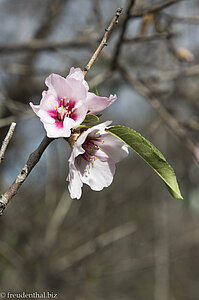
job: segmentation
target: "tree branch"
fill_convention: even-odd
[[[9,202],[15,195],[32,170],[38,162],[40,159],[43,153],[48,146],[54,139],[49,138],[45,136],[42,141],[38,148],[32,153],[30,155],[26,163],[13,183],[9,188],[0,198],[0,214],[1,216],[3,212]]]
[[[10,126],[9,130],[2,144],[2,146],[0,150],[0,165],[1,163],[2,162],[4,158],[5,152],[10,141],[13,135],[16,125],[15,121],[14,123],[13,121]]]

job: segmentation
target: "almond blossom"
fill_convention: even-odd
[[[104,130],[112,123],[112,121],[108,121],[101,124],[92,127],[82,132],[74,144],[73,149],[71,155],[69,159],[69,173],[67,179],[69,182],[69,189],[71,198],[75,198],[79,199],[82,193],[81,189],[84,183],[90,186],[92,190],[99,191],[108,186],[112,183],[115,172],[115,164],[124,158],[128,155],[128,147],[120,140],[114,136]]]
[[[110,98],[97,96],[93,93],[89,92],[89,87],[80,68],[71,68],[69,75],[65,78],[57,74],[52,74],[46,79],[45,83],[48,88],[48,91],[43,91],[40,105],[34,105],[31,102],[30,105],[41,121],[44,125],[48,137],[52,138],[65,137],[69,137],[71,134],[71,129],[81,124],[84,120],[87,113],[95,113],[101,111],[113,103],[117,99],[116,95],[110,95]]]

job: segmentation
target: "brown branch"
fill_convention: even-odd
[[[192,130],[199,131],[199,119],[194,119],[193,117],[193,119],[186,121],[180,121],[180,124],[188,129]]]
[[[105,33],[100,43],[100,44],[96,50],[88,63],[84,69],[83,73],[85,77],[87,73],[93,64],[100,53],[107,44],[108,39],[112,30],[113,26],[118,23],[118,19],[122,11],[122,8],[118,8],[115,15],[112,20],[108,27],[105,29]]]
[[[4,140],[3,141],[2,146],[0,150],[0,165],[1,163],[2,162],[4,158],[5,152],[12,137],[16,126],[16,123],[14,122],[12,122],[10,126],[9,130]]]
[[[165,0],[164,2],[158,3],[146,8],[141,9],[137,10],[134,11],[131,15],[131,17],[135,18],[136,17],[142,17],[147,14],[150,13],[152,13],[157,12],[170,6],[183,0]]]
[[[0,214],[1,216],[3,212],[9,202],[15,195],[32,170],[38,162],[40,159],[43,153],[48,146],[54,139],[49,138],[45,136],[42,141],[38,148],[32,153],[30,155],[26,163],[13,183],[9,188],[0,198]]]

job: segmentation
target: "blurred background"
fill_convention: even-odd
[[[149,0],[137,0],[130,10],[128,21],[125,15],[131,1],[91,0],[0,0],[0,137],[3,141],[11,121],[16,121],[17,127],[0,168],[0,192],[4,193],[23,167],[30,153],[37,148],[45,133],[42,123],[32,112],[28,103],[38,104],[45,86],[44,79],[53,72],[66,77],[71,66],[84,68],[102,37],[106,28],[118,7],[124,8],[118,24],[114,29],[106,47],[100,55],[87,76],[91,91],[97,87],[100,96],[107,96],[116,93],[119,99],[103,113],[100,121],[113,120],[113,124],[126,125],[138,131],[155,145],[163,154],[175,170],[184,200],[174,200],[158,176],[131,150],[129,156],[117,165],[117,171],[112,185],[101,192],[95,192],[85,185],[81,201],[70,200],[65,179],[68,173],[69,145],[62,139],[56,140],[50,145],[0,219],[0,292],[52,292],[58,294],[58,299],[77,300],[199,300],[199,172],[197,158],[199,151],[199,16],[199,1]],[[173,118],[177,121],[178,128],[172,125]],[[126,23],[125,35],[120,34]],[[120,65],[126,71],[121,73]]]

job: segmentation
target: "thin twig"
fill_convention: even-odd
[[[9,130],[2,144],[2,146],[0,150],[0,163],[2,162],[4,158],[5,152],[10,141],[13,135],[16,125],[15,121],[14,123],[13,121],[10,126]]]
[[[47,147],[54,139],[49,138],[45,136],[42,141],[38,148],[32,153],[30,155],[25,165],[13,183],[9,188],[0,198],[0,214],[1,216],[3,212],[9,202],[15,195],[19,189],[20,187],[26,179],[31,171],[33,169],[40,159],[43,153]]]
[[[98,56],[105,46],[107,46],[107,42],[111,32],[114,25],[118,23],[118,19],[122,11],[122,8],[118,8],[115,15],[112,20],[108,27],[105,29],[105,33],[100,43],[100,44],[93,55],[88,63],[84,69],[83,73],[85,77],[87,73],[91,67]]]

